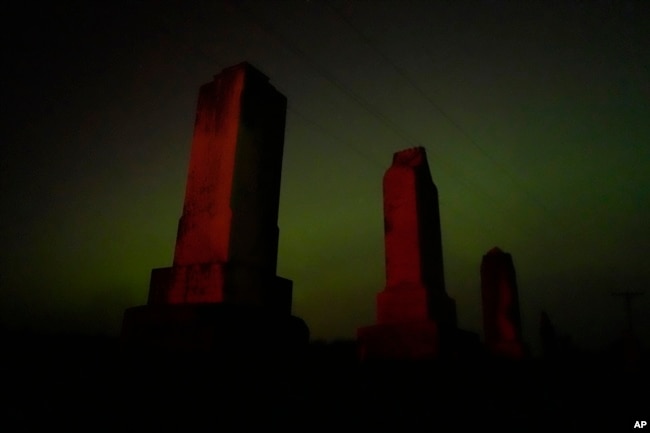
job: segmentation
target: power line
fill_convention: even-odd
[[[291,52],[298,57],[312,69],[374,117],[382,124],[391,130],[411,146],[420,146],[424,147],[422,143],[393,121],[389,117],[373,108],[364,98],[344,85],[341,81],[328,72],[302,50],[291,43],[285,37],[261,22],[253,13],[240,3],[230,5],[232,9],[237,9],[254,25],[257,30],[261,30],[272,36]],[[314,120],[305,115],[291,106],[288,106],[288,110],[305,120],[321,133],[342,144],[369,161],[373,164],[383,168],[385,166],[374,159],[370,160],[366,154],[331,132]],[[486,203],[503,211],[496,203],[495,198],[474,183],[450,173],[454,177],[472,193],[487,198]],[[211,55],[189,43],[183,43],[204,59],[210,59],[210,64],[215,65]],[[477,223],[489,232],[490,228],[483,219],[477,219]],[[437,166],[436,170],[447,171],[445,166]],[[165,33],[172,34],[166,27],[161,26]],[[461,215],[462,219],[466,219],[467,215]],[[527,227],[527,230],[535,231]]]
[[[360,106],[386,127],[391,130],[409,146],[414,147],[426,147],[419,140],[411,136],[407,131],[384,114],[372,107],[362,96],[348,88],[339,80],[320,65],[310,56],[303,50],[299,48],[278,32],[261,22],[258,17],[245,6],[238,2],[235,7],[239,9],[251,22],[255,23],[257,27],[263,30],[277,40],[290,51],[300,58],[306,64],[313,70],[324,78],[331,84]],[[465,179],[452,175],[455,177],[471,191],[473,189],[489,199],[490,204],[494,203],[496,198],[475,184],[470,185],[470,182]],[[446,166],[437,166],[436,169],[446,171]]]
[[[383,170],[385,167],[376,159],[354,145],[353,145],[347,140],[345,140],[328,130],[313,119],[310,118],[294,108],[290,105],[287,106],[288,111],[298,116],[305,122],[309,124],[323,135],[329,138],[334,142],[342,144],[350,149],[363,159],[364,159],[372,165]]]
[[[370,47],[383,61],[390,65],[397,74],[403,79],[445,119],[476,149],[492,164],[498,169],[516,186],[525,194],[529,201],[533,203],[550,216],[553,216],[546,206],[529,193],[527,189],[523,187],[511,172],[488,153],[469,133],[465,128],[444,109],[437,103],[407,74],[405,70],[392,61],[382,50],[343,14],[337,9],[329,3],[325,3],[330,10],[333,11],[337,18],[346,23],[366,45]]]

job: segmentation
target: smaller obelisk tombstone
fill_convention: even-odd
[[[542,311],[540,315],[539,330],[542,353],[542,357],[548,359],[552,359],[556,357],[558,353],[558,339],[556,331],[546,311]]]
[[[483,308],[484,336],[485,346],[489,353],[500,358],[519,359],[523,358],[526,352],[522,338],[521,321],[518,294],[514,264],[511,255],[495,247],[483,256],[480,270],[481,278],[481,288]]]
[[[147,306],[130,308],[125,314],[122,337],[130,343],[167,347],[182,346],[186,347],[220,345],[222,341],[255,340],[282,340],[289,333],[294,333],[296,338],[305,340],[306,324],[291,315],[292,282],[276,275],[279,230],[277,225],[284,140],[286,98],[268,83],[268,78],[246,62],[226,69],[200,88],[190,158],[183,210],[178,227],[173,266],[152,270]]]
[[[402,359],[406,360],[433,359],[439,357],[445,334],[452,334],[457,330],[455,302],[446,293],[444,277],[440,220],[437,189],[431,177],[424,147],[401,150],[394,154],[392,166],[386,171],[383,180],[385,252],[386,262],[386,288],[377,295],[377,325],[359,328],[357,335],[361,359]]]

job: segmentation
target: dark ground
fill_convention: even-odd
[[[500,431],[535,432],[558,431],[632,431],[635,420],[649,420],[648,371],[639,364],[629,369],[616,354],[579,355],[553,360],[534,359],[515,364],[479,359],[414,363],[391,363],[357,364],[353,342],[313,343],[304,352],[283,360],[278,356],[255,356],[225,359],[217,354],[179,354],[124,351],[116,338],[14,334],[4,336],[4,354],[2,360],[2,418],[8,432],[80,431],[93,432],[142,432],[265,431],[274,428],[301,431],[327,430],[452,432],[457,431]]]

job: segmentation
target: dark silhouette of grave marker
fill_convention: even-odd
[[[525,355],[526,351],[522,338],[522,333],[518,291],[515,270],[511,255],[495,247],[489,251],[483,257],[480,270],[483,313],[484,337],[485,345],[489,353],[498,357],[512,359],[522,359]]]
[[[268,83],[268,78],[246,62],[224,70],[210,82],[200,87],[183,210],[178,227],[173,266],[152,270],[148,305],[128,309],[125,313],[122,336],[127,345],[179,349],[217,349],[240,350],[281,345],[307,344],[308,329],[302,320],[291,315],[292,281],[276,275],[279,230],[277,226],[285,128],[286,98]]]

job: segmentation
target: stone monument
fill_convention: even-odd
[[[490,354],[504,358],[519,359],[524,357],[525,349],[522,339],[521,322],[517,287],[515,271],[511,255],[495,247],[483,256],[480,272],[481,276],[481,286],[483,309],[484,335],[485,346]]]
[[[241,332],[242,339],[267,338],[278,339],[278,334],[295,333],[294,338],[303,339],[307,328],[300,319],[291,316],[292,281],[276,276],[279,229],[277,225],[284,140],[286,98],[270,85],[267,77],[246,62],[224,70],[210,82],[200,87],[183,210],[178,227],[173,266],[152,270],[147,306],[131,308],[125,312],[123,336],[126,341],[136,344],[167,346],[210,346]]]
[[[432,359],[438,357],[447,337],[455,333],[457,329],[455,301],[446,294],[444,275],[440,220],[437,189],[432,180],[424,147],[401,150],[394,154],[392,166],[387,170],[383,178],[385,254],[386,260],[386,287],[377,297],[377,324],[359,329],[357,335],[361,359]]]

